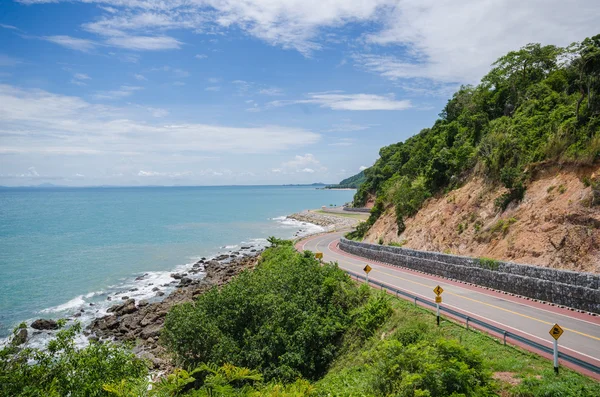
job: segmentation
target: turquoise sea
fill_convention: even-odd
[[[316,232],[315,227],[285,220],[286,215],[306,209],[346,203],[352,199],[353,191],[333,190],[318,190],[313,187],[293,186],[234,186],[228,187],[58,188],[13,188],[0,190],[0,337],[6,337],[18,322],[39,318],[59,318],[80,312],[83,323],[105,312],[108,297],[126,293],[133,298],[147,298],[154,287],[170,282],[169,273],[202,258],[246,245],[261,245],[270,234],[288,239],[301,229],[302,233]],[[134,278],[145,274],[143,282]]]

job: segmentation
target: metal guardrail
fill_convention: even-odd
[[[543,353],[553,355],[553,349],[525,337],[503,329],[476,318],[470,317],[462,313],[444,306],[440,305],[440,311],[465,320],[467,325],[467,330],[470,323],[474,324],[503,336],[505,345],[507,337],[531,347]],[[368,284],[373,284],[392,292],[396,292],[396,296],[403,295],[416,303],[419,302],[427,306],[435,308],[436,304],[430,300],[419,297],[403,290],[375,280],[370,279]],[[596,374],[600,374],[600,367],[565,353],[559,351],[559,358]],[[344,271],[357,279],[367,280],[365,276],[346,270]]]

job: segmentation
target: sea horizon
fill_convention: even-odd
[[[287,215],[307,209],[344,204],[352,199],[352,191],[314,189],[309,186],[245,185],[241,186],[188,186],[56,187],[43,189],[27,187],[4,189],[0,193],[0,304],[0,339],[8,336],[14,326],[23,321],[29,322],[37,318],[57,318],[77,316],[85,324],[104,314],[113,300],[126,295],[136,299],[156,299],[156,288],[168,295],[174,288],[170,274],[177,271],[184,271],[202,257],[213,257],[226,252],[239,252],[242,246],[258,250],[266,245],[266,238],[271,235],[281,238],[290,238],[322,231],[318,226],[286,219]]]

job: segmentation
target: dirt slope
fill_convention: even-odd
[[[401,242],[404,247],[422,250],[443,252],[474,257],[484,257],[549,267],[600,273],[600,206],[590,207],[592,192],[591,187],[585,187],[581,178],[600,175],[600,167],[588,168],[555,167],[539,171],[529,184],[523,201],[518,204],[512,204],[502,213],[495,209],[494,200],[506,190],[486,183],[481,177],[473,177],[463,186],[442,197],[429,199],[417,215],[405,221],[406,230],[398,237],[393,208],[388,209],[373,226],[367,235],[365,241],[376,243],[383,239],[384,243]]]

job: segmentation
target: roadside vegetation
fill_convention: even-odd
[[[565,48],[530,44],[517,51],[510,52],[496,61],[491,70],[477,86],[462,86],[449,101],[432,127],[423,130],[405,141],[382,148],[374,165],[364,171],[365,180],[359,188],[354,198],[354,207],[364,206],[368,200],[376,200],[370,219],[350,237],[361,238],[387,208],[394,208],[398,227],[398,235],[405,231],[404,220],[417,212],[428,197],[455,189],[472,173],[484,174],[490,183],[501,184],[506,190],[494,200],[498,211],[504,211],[511,203],[520,201],[524,196],[530,176],[536,168],[554,164],[587,165],[596,163],[600,158],[600,34]],[[561,193],[565,192],[565,186],[556,188]],[[600,182],[587,177],[591,184]]]
[[[127,346],[93,342],[87,348],[76,348],[74,341],[80,329],[77,325],[62,329],[46,351],[8,346],[0,351],[0,396],[118,396],[122,397],[213,396],[485,396],[600,396],[600,384],[564,368],[558,376],[554,375],[550,361],[502,344],[490,337],[446,321],[437,328],[433,314],[411,304],[354,282],[334,264],[321,265],[310,252],[297,253],[290,242],[271,238],[273,247],[265,251],[256,270],[244,272],[227,284],[200,295],[194,303],[177,306],[168,315],[161,338],[171,354],[175,369],[151,384],[148,379],[149,372],[144,362],[130,353]]]

